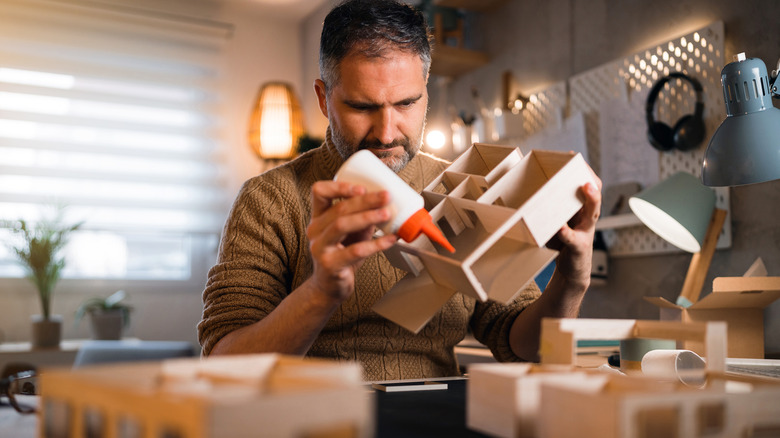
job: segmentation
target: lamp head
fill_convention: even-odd
[[[704,241],[715,206],[716,196],[714,190],[702,185],[696,177],[686,172],[679,172],[659,183],[646,189],[629,199],[629,207],[645,225],[665,240],[682,250],[693,253],[699,252]]]
[[[733,186],[756,183],[780,179],[780,109],[773,107],[772,94],[777,92],[773,82],[768,75],[765,64],[760,59],[746,58],[740,53],[736,61],[724,66],[721,77],[727,116],[713,136],[706,151],[702,168],[702,182],[708,186]]]

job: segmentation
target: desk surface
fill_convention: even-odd
[[[463,378],[442,378],[433,381],[447,383],[447,390],[439,390],[404,392],[385,392],[376,390],[377,407],[376,416],[376,437],[380,438],[445,436],[450,437],[482,437],[486,436],[466,428],[466,398],[467,380]],[[0,438],[35,438],[37,430],[37,415],[20,415],[9,405],[3,403],[0,407]],[[729,371],[753,374],[765,375],[768,369],[774,377],[780,375],[780,361],[732,359],[729,364]]]
[[[449,388],[442,390],[399,392],[389,392],[377,391],[377,438],[406,437],[428,437],[435,436],[458,437],[482,437],[486,436],[466,428],[466,378],[447,380],[436,380],[447,384]]]
[[[32,438],[36,437],[37,427],[37,415],[32,414],[28,415],[22,415],[18,413],[9,405],[3,399],[4,403],[0,405],[0,438]]]
[[[448,384],[447,390],[400,392],[385,392],[377,390],[376,438],[393,438],[400,437],[409,438],[438,436],[457,437],[483,437],[486,436],[468,429],[465,422],[466,404],[466,378],[436,380]],[[36,415],[19,415],[10,405],[4,404],[0,406],[0,438],[32,438],[36,436],[38,419]]]

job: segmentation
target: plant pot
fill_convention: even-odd
[[[52,315],[47,319],[40,315],[32,315],[32,349],[55,348],[59,348],[61,337],[62,315]]]
[[[110,310],[106,311],[96,311],[90,312],[90,317],[92,332],[92,338],[96,340],[117,340],[121,339],[123,324],[124,326],[124,320],[122,312],[119,310]]]

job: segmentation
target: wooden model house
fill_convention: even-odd
[[[579,319],[544,319],[540,349],[541,365],[513,364],[479,364],[469,368],[470,379],[467,400],[467,424],[469,428],[504,437],[623,437],[630,438],[653,437],[695,437],[774,436],[780,429],[780,384],[759,378],[730,376],[725,373],[726,343],[726,324],[722,322],[687,322]],[[705,383],[701,388],[686,385],[676,380],[662,380],[635,374],[626,375],[574,368],[577,340],[621,340],[635,338],[671,339],[684,342],[695,342],[699,347],[698,353],[706,358]],[[770,435],[750,435],[758,432]]]
[[[568,437],[601,438],[702,437],[715,438],[779,436],[780,428],[780,386],[775,382],[762,382],[757,379],[750,383],[737,381],[721,375],[709,376],[707,387],[700,389],[692,388],[677,382],[659,382],[654,379],[590,373],[582,379],[562,381],[548,380],[542,386],[538,422],[537,437],[564,438]]]
[[[306,360],[271,354],[190,359],[174,359],[158,363],[143,363],[86,367],[75,370],[48,370],[41,374],[42,397],[39,436],[104,437],[167,437],[188,438],[273,436],[278,437],[334,436],[367,437],[374,433],[374,395],[365,389],[359,364],[320,360]],[[67,430],[66,436],[57,434]]]
[[[481,301],[490,299],[507,303],[532,280],[558,253],[544,246],[555,234],[584,204],[579,187],[596,180],[580,154],[535,150],[524,157],[518,148],[476,143],[456,160],[423,191],[427,209],[456,251],[452,253],[434,246],[424,235],[410,243],[400,242],[385,253],[395,267],[410,272],[373,307],[380,314],[413,332],[418,332],[454,293],[462,293]]]

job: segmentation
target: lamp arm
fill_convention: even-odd
[[[780,98],[780,90],[776,83],[777,79],[780,74],[780,59],[778,59],[777,69],[772,71],[770,75],[770,87],[771,93],[774,98]]]

